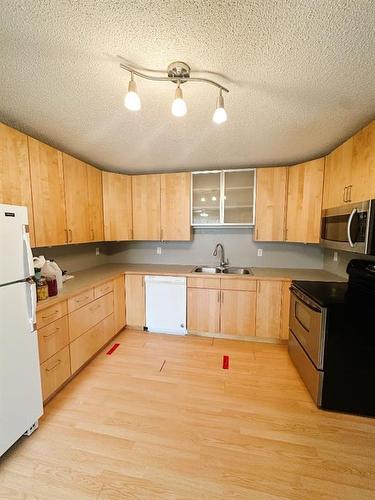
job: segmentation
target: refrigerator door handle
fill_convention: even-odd
[[[24,252],[25,260],[27,267],[27,275],[30,276],[34,276],[34,272],[33,257],[30,243],[29,226],[27,225],[23,225],[23,232]]]
[[[29,319],[31,327],[31,332],[35,332],[37,327],[36,322],[36,308],[37,302],[36,285],[34,281],[30,278],[25,282],[29,285],[29,288],[30,294],[28,302],[30,310],[29,313]]]

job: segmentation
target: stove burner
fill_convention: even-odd
[[[365,269],[370,272],[375,273],[375,263],[373,264],[368,264]]]

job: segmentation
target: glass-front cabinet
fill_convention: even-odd
[[[242,169],[240,170],[231,170],[200,172],[193,172],[192,193],[192,226],[207,226],[236,225],[245,226],[254,224],[255,186],[255,169]]]

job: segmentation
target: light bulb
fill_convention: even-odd
[[[133,78],[133,73],[131,76],[131,80],[129,81],[128,90],[124,100],[124,104],[127,109],[132,111],[136,111],[140,110],[141,106],[141,103],[140,98],[137,92],[136,84]]]
[[[227,114],[224,108],[224,99],[222,95],[222,90],[220,90],[220,93],[218,97],[217,102],[216,109],[213,115],[213,122],[217,124],[221,124],[227,121]]]
[[[178,83],[175,94],[175,98],[172,104],[172,106],[171,110],[173,115],[177,117],[181,117],[187,114],[187,107],[185,101],[184,102],[182,91],[180,87],[180,83]]]

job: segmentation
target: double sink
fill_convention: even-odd
[[[254,275],[253,271],[249,268],[235,267],[226,267],[204,266],[199,266],[195,268],[194,268],[193,272],[199,273],[214,274],[218,274],[222,273],[222,274],[245,275]]]

